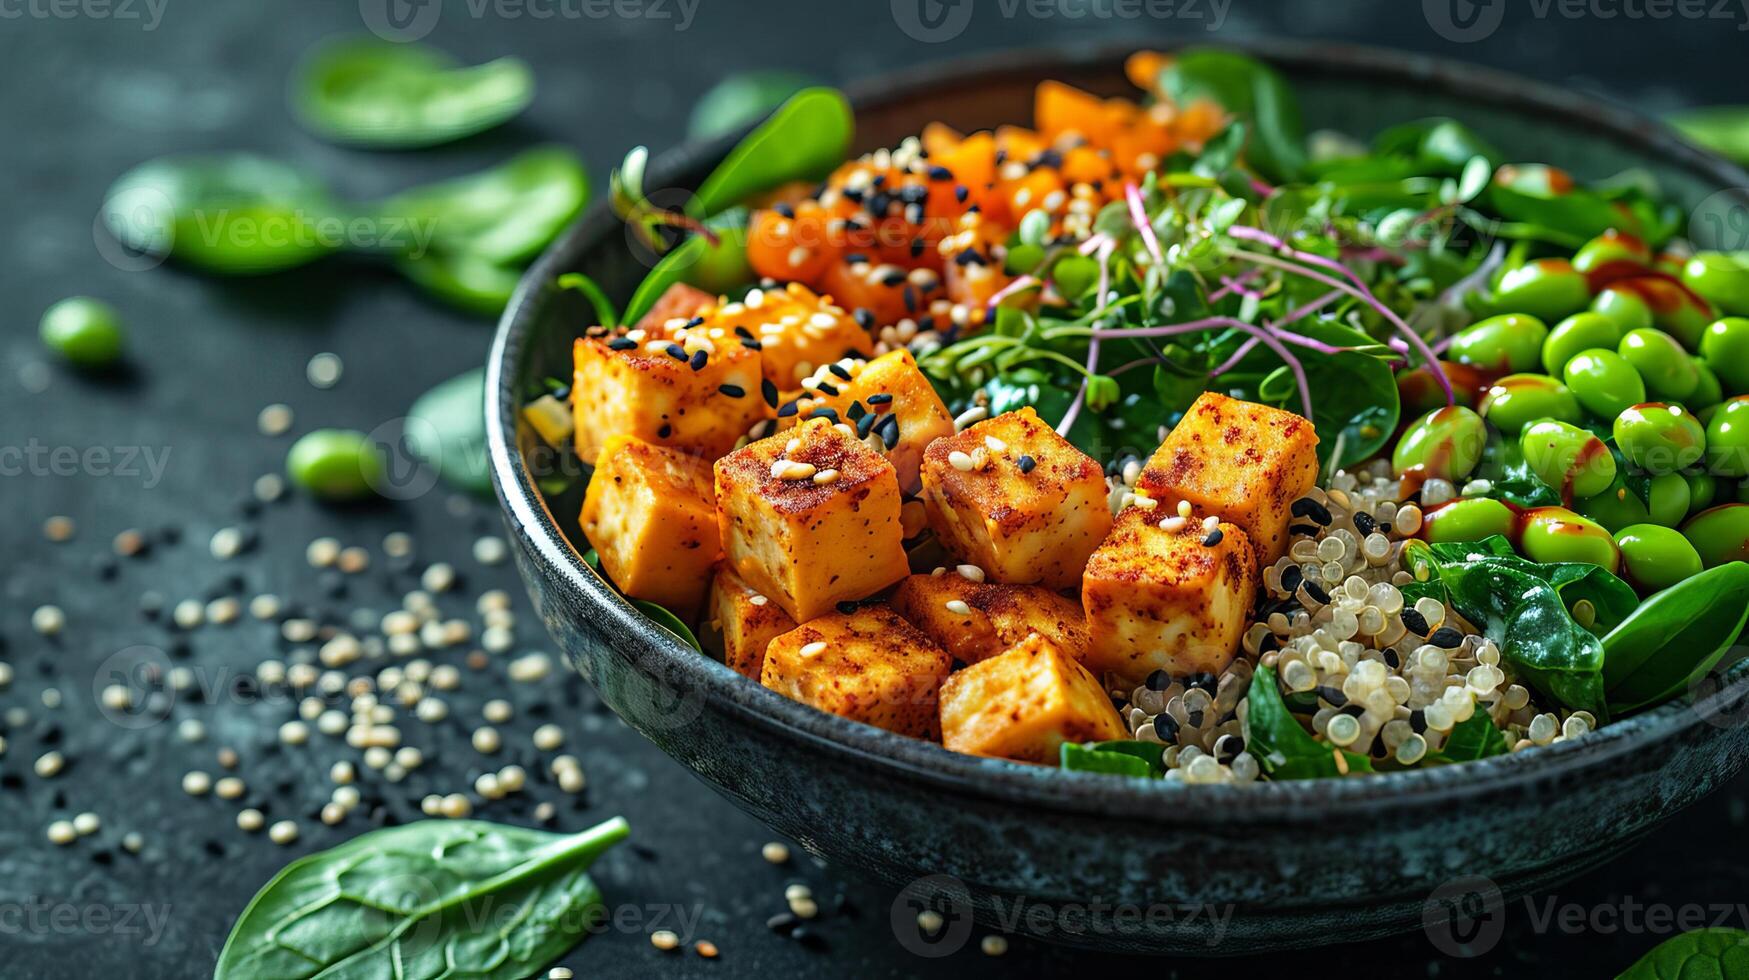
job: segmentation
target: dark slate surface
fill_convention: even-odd
[[[357,198],[485,165],[540,139],[578,145],[600,179],[626,145],[678,140],[689,102],[722,73],[753,66],[794,66],[835,81],[955,53],[1073,37],[1288,33],[1405,46],[1491,63],[1656,110],[1688,102],[1745,101],[1743,75],[1720,70],[1740,55],[1749,14],[1708,5],[1708,17],[1573,19],[1558,6],[1515,5],[1487,39],[1467,44],[1436,2],[1066,4],[979,0],[963,33],[937,44],[907,37],[887,2],[627,2],[642,17],[605,16],[584,0],[474,0],[447,4],[429,38],[469,62],[516,52],[535,64],[542,93],[522,121],[485,137],[430,153],[375,155],[333,149],[296,129],[283,106],[286,71],[309,43],[380,13],[380,3],[17,0],[0,4],[0,167],[5,266],[0,346],[0,655],[16,672],[0,706],[30,710],[0,755],[0,976],[176,978],[206,974],[238,909],[281,863],[369,828],[363,813],[330,830],[311,817],[328,792],[327,765],[355,753],[319,736],[309,749],[278,750],[273,730],[294,708],[283,696],[232,689],[235,679],[284,646],[270,626],[250,621],[182,634],[140,614],[141,593],[156,590],[169,602],[231,590],[276,593],[314,613],[391,608],[416,575],[391,569],[378,544],[391,529],[415,534],[421,559],[455,561],[465,582],[444,607],[470,617],[472,597],[488,587],[518,588],[508,567],[482,568],[468,556],[474,537],[497,529],[494,508],[433,493],[407,503],[335,512],[292,498],[250,517],[240,508],[256,475],[278,468],[287,442],[256,435],[254,413],[270,401],[293,405],[299,430],[327,424],[369,429],[398,417],[422,389],[482,361],[489,327],[432,306],[381,269],[344,261],[257,281],[214,281],[168,267],[139,273],[112,265],[91,227],[106,183],[138,160],[166,152],[249,148],[311,167]],[[619,923],[565,958],[581,975],[962,976],[971,971],[1213,973],[1204,963],[1102,961],[1019,940],[999,963],[969,948],[937,960],[908,953],[887,924],[894,895],[799,859],[778,869],[758,857],[766,834],[607,714],[574,676],[536,690],[507,682],[501,657],[453,696],[449,722],[403,726],[432,761],[382,797],[385,817],[406,818],[422,792],[465,788],[484,761],[465,744],[483,699],[510,691],[519,716],[503,729],[523,759],[538,710],[563,723],[591,778],[585,795],[568,799],[544,783],[486,815],[527,822],[535,800],[558,799],[565,828],[624,813],[636,836],[597,866]],[[1749,785],[1740,779],[1607,867],[1506,915],[1505,937],[1476,959],[1447,959],[1424,935],[1217,968],[1263,973],[1348,971],[1425,976],[1612,975],[1679,923],[1744,925],[1741,847]],[[52,300],[86,291],[115,302],[131,326],[132,374],[98,383],[48,364],[34,337],[37,316]],[[122,652],[141,645],[194,669],[201,686],[177,700],[168,723],[140,726],[106,719],[94,699]],[[234,829],[235,804],[183,795],[178,779],[189,768],[212,770],[219,745],[239,751],[251,801],[303,823],[303,839],[286,849]],[[337,598],[301,553],[320,534],[371,547],[375,563]],[[809,948],[766,930],[788,881],[810,883],[825,909]],[[129,527],[157,535],[150,553],[103,581],[97,567],[114,534]],[[643,935],[666,926],[718,944],[721,960],[655,953]],[[45,843],[47,822],[89,809],[103,816],[101,833],[64,850]],[[212,531],[242,521],[260,536],[255,550],[228,564],[206,554]],[[347,372],[337,388],[318,392],[303,380],[307,358],[324,349],[343,356]],[[30,612],[47,601],[66,609],[69,625],[54,642],[31,633]],[[72,764],[52,782],[31,775],[31,761],[56,743]],[[49,545],[39,528],[54,513],[77,520],[75,541]],[[202,746],[180,742],[173,721],[200,717],[212,733]],[[517,650],[541,649],[546,640],[525,608]],[[131,857],[117,846],[127,830],[144,834],[145,852]],[[1098,14],[1177,10],[1177,19]],[[48,687],[64,695],[58,710],[42,706]]]

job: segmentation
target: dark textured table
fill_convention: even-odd
[[[242,904],[283,862],[383,823],[415,818],[422,794],[467,789],[478,772],[514,761],[545,772],[528,736],[544,721],[561,723],[590,783],[571,797],[543,776],[515,799],[485,806],[483,816],[528,823],[539,800],[557,802],[556,826],[575,829],[623,813],[635,835],[597,866],[616,919],[564,960],[581,975],[960,976],[971,970],[1059,974],[1074,969],[1196,976],[1223,970],[1437,976],[1612,975],[1682,921],[1747,925],[1742,853],[1748,782],[1730,784],[1604,869],[1507,913],[1504,939],[1475,959],[1445,958],[1424,935],[1237,964],[1107,962],[1020,940],[997,962],[968,947],[940,960],[908,953],[887,923],[894,895],[797,857],[781,868],[760,859],[767,834],[625,728],[567,671],[537,686],[507,679],[508,659],[547,644],[508,567],[475,562],[474,539],[499,530],[494,506],[438,491],[400,503],[334,511],[296,496],[258,508],[249,503],[253,480],[280,467],[288,440],[258,434],[256,412],[273,401],[295,408],[295,432],[327,424],[368,430],[399,417],[422,389],[483,361],[490,326],[433,306],[381,267],[346,259],[259,280],[213,280],[171,267],[133,271],[92,228],[105,185],[134,162],[168,152],[249,148],[311,168],[356,199],[487,165],[537,140],[573,144],[589,159],[597,184],[628,145],[674,143],[692,99],[723,73],[752,67],[793,66],[834,82],[960,52],[1074,37],[1313,35],[1429,50],[1506,67],[1657,111],[1684,103],[1746,101],[1742,74],[1723,71],[1741,55],[1749,14],[1706,5],[1708,16],[1571,16],[1563,6],[1470,7],[1383,0],[1330,4],[978,0],[968,24],[916,38],[899,29],[911,14],[882,0],[621,0],[468,0],[447,4],[433,22],[428,40],[471,62],[515,52],[534,64],[542,89],[531,112],[499,132],[427,153],[371,154],[333,148],[299,130],[284,107],[287,70],[313,40],[383,16],[385,3],[160,0],[0,0],[0,163],[5,267],[0,348],[0,655],[14,675],[0,693],[0,976],[173,978],[205,975]],[[429,561],[454,562],[462,582],[438,600],[446,613],[478,623],[473,598],[491,587],[512,590],[522,617],[514,650],[465,675],[444,722],[401,726],[428,761],[394,787],[370,773],[362,807],[332,829],[314,818],[329,793],[328,766],[359,753],[322,734],[297,749],[279,745],[275,730],[297,707],[280,691],[246,682],[256,663],[291,650],[271,622],[174,627],[169,609],[181,600],[271,593],[306,614],[330,620],[395,608]],[[37,316],[56,298],[90,292],[117,305],[131,329],[129,374],[92,381],[53,365],[35,338]],[[141,659],[189,668],[195,681],[157,724],[102,709],[97,694],[122,667]],[[767,931],[788,882],[810,884],[823,910],[806,944]],[[184,794],[184,771],[220,772],[215,753],[230,747],[249,790],[238,802]],[[326,535],[371,549],[372,568],[349,577],[310,568],[304,547]],[[488,760],[467,744],[488,697],[513,700],[505,750]],[[284,848],[234,826],[241,805],[300,822],[301,839]],[[721,959],[654,951],[645,935],[663,927],[716,943]],[[47,824],[86,810],[101,816],[102,830],[66,848],[47,843]],[[226,525],[248,528],[254,547],[228,562],[209,555],[210,535]],[[339,354],[346,372],[329,391],[305,381],[306,362],[320,350]],[[139,528],[152,542],[142,557],[110,560],[112,537]],[[32,631],[32,611],[52,602],[67,618],[53,639]],[[413,535],[418,561],[392,561],[380,545],[392,530]],[[41,528],[52,514],[74,519],[73,540],[51,544]],[[55,779],[35,776],[32,762],[53,748],[69,761]],[[178,728],[189,717],[206,725],[205,742],[184,742]],[[430,655],[434,662],[462,664],[466,647]],[[138,855],[121,846],[130,831],[144,840]]]

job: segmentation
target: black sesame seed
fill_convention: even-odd
[[[893,395],[889,393],[876,393],[868,396],[866,400],[869,405],[882,405],[891,403],[893,400]]]
[[[669,423],[665,423],[658,429],[658,434],[659,438],[665,439],[670,437],[672,433],[672,427]]]
[[[1023,454],[1018,458],[1017,463],[1019,469],[1023,474],[1032,472],[1038,463],[1035,458],[1029,455]]]
[[[1175,743],[1180,727],[1179,722],[1169,714],[1162,712],[1152,718],[1156,734],[1163,741],[1169,743]]]
[[[969,198],[969,190],[965,185],[961,184],[955,186],[954,191],[955,198],[958,203],[963,203]]]
[[[856,601],[850,600],[847,600],[836,603],[837,612],[846,615],[854,614],[858,609],[859,605]]]
[[[846,410],[846,416],[852,420],[859,420],[863,417],[868,414],[868,410],[864,407],[861,401],[853,400]]]
[[[880,434],[885,448],[891,450],[896,447],[900,437],[900,431],[897,415],[887,414],[882,416],[882,422],[877,425],[877,430]]]
[[[1150,691],[1163,691],[1171,685],[1171,676],[1163,669],[1155,669],[1146,677],[1144,684]]]
[[[1317,602],[1321,604],[1328,604],[1330,600],[1329,594],[1320,586],[1316,583],[1308,580],[1303,583],[1303,587],[1309,596]]]
[[[1455,628],[1448,626],[1443,626],[1428,637],[1428,642],[1435,646],[1446,649],[1456,648],[1463,643],[1463,633]]]
[[[634,349],[638,346],[637,342],[624,337],[611,340],[607,345],[611,350],[622,351]]]
[[[746,394],[745,389],[740,386],[732,384],[722,384],[718,389],[720,393],[732,398],[741,398]]]
[[[1289,530],[1291,535],[1300,536],[1316,536],[1321,532],[1322,528],[1313,524],[1295,524],[1290,526]]]
[[[1202,541],[1203,546],[1208,547],[1213,547],[1219,545],[1223,539],[1224,534],[1218,527],[1208,533]]]
[[[1199,709],[1187,712],[1187,723],[1193,728],[1201,728],[1204,720],[1204,711]]]
[[[1355,527],[1363,536],[1372,534],[1377,528],[1377,521],[1369,514],[1358,510],[1351,516]]]
[[[1339,708],[1347,704],[1348,700],[1345,694],[1337,688],[1329,686],[1320,686],[1314,689],[1318,697],[1332,706]]]
[[[768,929],[781,934],[788,934],[797,928],[801,923],[801,919],[792,913],[785,912],[774,915],[766,920],[766,925]]]
[[[768,405],[774,408],[778,405],[780,395],[776,385],[769,379],[762,379],[761,384],[761,391],[764,399]]]
[[[828,370],[833,374],[842,380],[846,381],[853,380],[848,370],[835,362],[828,366]]]
[[[917,309],[918,303],[916,291],[908,282],[903,289],[903,296],[904,304],[908,312],[915,313]]]
[[[831,397],[835,397],[840,393],[838,388],[828,382],[823,381],[816,384],[814,390]]]
[[[876,320],[872,312],[865,308],[856,308],[852,314],[853,318],[858,324],[866,330],[872,330],[876,325]]]
[[[692,371],[697,372],[703,369],[708,364],[708,352],[701,348],[693,354],[689,362],[689,366]]]
[[[666,353],[670,356],[678,360],[685,361],[689,359],[682,345],[670,343],[666,348]]]
[[[883,416],[871,413],[861,417],[856,420],[856,429],[858,438],[866,438],[870,433],[875,425]]]
[[[793,400],[780,406],[777,413],[779,418],[786,418],[796,415],[799,408],[799,400]]]
[[[925,242],[921,239],[914,239],[910,242],[909,249],[909,253],[912,258],[920,257],[923,253],[925,248]]]
[[[1327,508],[1311,497],[1303,497],[1296,501],[1289,510],[1293,516],[1308,518],[1321,525],[1329,525],[1333,519]]]
[[[950,181],[954,179],[954,175],[951,170],[943,166],[936,165],[930,167],[928,173],[931,180],[938,181]]]
[[[1186,688],[1200,688],[1211,694],[1215,693],[1218,687],[1218,678],[1214,673],[1205,671],[1191,674],[1186,680]]]
[[[1297,565],[1290,565],[1283,570],[1280,577],[1282,589],[1290,594],[1297,591],[1304,578],[1303,570]]]
[[[757,340],[744,338],[740,342],[743,347],[755,351],[762,351],[762,343]]]
[[[753,335],[747,327],[738,325],[734,329],[735,334],[739,337],[745,339],[752,339]]]
[[[850,253],[845,256],[845,262],[849,264],[865,264],[869,261],[867,255],[862,253]]]
[[[685,326],[689,328],[700,326],[702,326],[706,321],[704,317],[693,317],[686,322]]]
[[[1428,727],[1424,710],[1422,709],[1413,709],[1408,719],[1414,733],[1419,734],[1424,734]]]
[[[807,417],[808,419],[823,418],[827,419],[836,424],[839,420],[839,416],[836,410],[828,406],[822,406],[811,411]]]
[[[1399,668],[1401,664],[1401,660],[1397,652],[1394,648],[1387,648],[1383,653],[1385,661],[1390,668],[1394,670]]]
[[[1411,607],[1404,607],[1401,612],[1401,618],[1405,627],[1415,635],[1425,637],[1429,633],[1430,627],[1425,618],[1417,611]]]
[[[778,203],[772,208],[785,218],[793,220],[796,216],[795,208],[788,203]]]

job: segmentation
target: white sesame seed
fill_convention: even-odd
[[[323,537],[312,540],[306,547],[306,560],[312,567],[323,568],[332,566],[337,559],[342,549],[340,542],[332,537]]]
[[[307,724],[301,721],[294,720],[286,722],[280,726],[278,734],[280,741],[287,745],[296,746],[306,744],[309,739],[309,729]]]
[[[798,652],[801,657],[806,658],[810,658],[815,657],[825,652],[827,648],[827,644],[823,641],[816,641],[803,645]]]
[[[472,803],[467,797],[461,794],[453,793],[443,797],[440,809],[441,815],[454,819],[466,817],[472,812]]]
[[[998,453],[1003,452],[1007,449],[1007,444],[1003,441],[994,436],[986,436],[984,440],[984,444],[989,451]]]
[[[38,758],[34,764],[34,772],[41,778],[52,778],[61,772],[64,767],[65,761],[63,755],[57,751],[49,751]]]
[[[521,766],[511,765],[503,768],[497,775],[499,787],[509,793],[520,792],[526,784],[526,772]]]
[[[406,770],[413,770],[422,766],[424,759],[422,751],[415,747],[407,746],[396,750],[394,757],[394,763]]]
[[[828,485],[836,481],[840,475],[838,470],[829,468],[815,473],[812,478],[814,483],[820,485]]]
[[[650,937],[651,944],[657,949],[663,951],[671,951],[679,947],[680,942],[678,937],[673,931],[664,929],[653,932]]]
[[[972,457],[962,451],[954,450],[949,453],[948,460],[950,465],[955,469],[962,472],[970,472],[974,467]]]
[[[424,589],[438,593],[447,592],[454,584],[456,577],[454,568],[446,563],[435,563],[425,569],[421,577],[421,584]]]
[[[227,776],[216,781],[213,787],[214,794],[222,799],[232,800],[240,798],[246,792],[246,785],[242,779],[234,776]]]
[[[67,846],[74,842],[78,835],[72,822],[64,820],[58,820],[51,823],[47,829],[47,836],[50,842],[58,846]]]
[[[195,743],[204,740],[206,733],[206,728],[200,720],[192,718],[186,718],[179,722],[177,730],[178,737],[184,742]]]
[[[328,389],[337,384],[343,374],[343,363],[337,355],[329,352],[323,352],[312,356],[306,367],[306,378],[311,385],[319,389]]]
[[[1004,955],[1008,950],[1009,945],[1006,938],[999,935],[991,934],[983,937],[980,943],[980,949],[986,956],[998,957]]]
[[[530,653],[513,661],[508,672],[510,679],[519,682],[535,682],[546,678],[550,673],[552,665],[551,659],[546,653]]]
[[[1186,519],[1181,516],[1173,516],[1162,520],[1159,524],[1160,529],[1170,532],[1175,533],[1181,532],[1186,527],[1187,523]]]
[[[96,813],[87,811],[79,814],[72,819],[72,826],[79,836],[90,836],[98,832],[101,827],[101,819]]]
[[[39,607],[33,612],[31,620],[33,629],[38,633],[45,636],[52,636],[58,634],[65,625],[65,615],[59,607],[52,605],[44,605]]]
[[[1219,527],[1220,521],[1218,517],[1212,515],[1205,518],[1201,526],[1205,532],[1212,532]]]
[[[483,754],[491,754],[496,752],[500,749],[502,742],[501,736],[497,730],[489,726],[482,726],[472,733],[471,742],[475,750]]]
[[[961,577],[973,582],[980,583],[986,581],[986,574],[980,566],[969,564],[958,564],[955,570]]]
[[[957,615],[969,615],[971,611],[971,607],[963,600],[955,599],[946,601],[944,605],[948,611]]]
[[[513,709],[509,702],[501,699],[494,699],[486,702],[483,708],[483,715],[486,720],[495,724],[502,724],[510,721],[513,715]]]
[[[932,909],[925,909],[917,914],[916,921],[919,928],[927,935],[932,935],[938,932],[945,923],[944,917],[938,912]]]
[[[762,857],[769,863],[780,864],[786,863],[790,857],[789,848],[784,843],[775,841],[764,844],[761,850]]]
[[[269,838],[273,843],[281,845],[288,845],[296,841],[299,835],[298,825],[292,820],[283,820],[275,823],[269,828],[268,833]]]
[[[271,437],[281,435],[290,430],[294,420],[293,410],[287,405],[276,403],[265,406],[259,411],[257,421],[258,430],[262,435]]]
[[[241,531],[234,527],[224,527],[215,532],[209,542],[209,550],[214,558],[220,560],[227,560],[236,556],[242,549],[244,537]]]
[[[768,597],[762,594],[755,594],[749,598],[749,603],[757,607],[766,605],[769,601]]]
[[[265,825],[265,816],[260,810],[253,808],[247,808],[242,810],[237,814],[236,823],[240,830],[251,833],[258,831]]]
[[[586,784],[586,776],[580,768],[573,766],[555,771],[555,777],[561,790],[571,795],[582,791]]]
[[[183,776],[181,785],[185,793],[192,796],[204,796],[210,791],[212,783],[211,777],[206,773],[198,771],[190,771]]]
[[[484,536],[475,541],[473,547],[473,558],[481,564],[490,566],[500,564],[508,557],[508,547],[505,541],[501,538],[493,536]]]
[[[533,735],[533,742],[536,748],[545,751],[554,750],[562,746],[565,740],[563,729],[555,724],[544,724],[536,729]]]
[[[130,688],[124,685],[109,685],[103,689],[101,697],[102,704],[105,708],[116,711],[125,711],[131,708],[133,704],[133,694]]]

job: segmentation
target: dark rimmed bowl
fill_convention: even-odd
[[[1671,704],[1561,745],[1457,766],[1358,779],[1228,787],[1192,787],[1061,771],[965,756],[816,711],[772,693],[680,643],[625,603],[577,554],[579,489],[548,498],[537,483],[560,463],[518,420],[518,407],[533,381],[570,373],[570,343],[590,315],[581,297],[552,286],[561,272],[584,270],[623,299],[645,273],[612,213],[598,205],[545,254],[525,277],[501,323],[491,354],[486,393],[491,469],[522,575],[545,623],[572,662],[616,713],[734,803],[829,860],[907,888],[892,910],[895,933],[924,955],[952,951],[977,921],[1054,941],[1136,952],[1229,955],[1368,938],[1425,925],[1439,946],[1484,939],[1501,901],[1546,887],[1605,861],[1737,772],[1748,740],[1749,676],[1734,670],[1695,703]],[[1340,46],[1270,43],[1244,46],[1283,70],[1299,93],[1310,125],[1368,136],[1389,124],[1435,114],[1462,118],[1519,159],[1552,161],[1593,179],[1638,166],[1657,176],[1666,194],[1691,211],[1717,192],[1749,186],[1748,175],[1681,142],[1661,125],[1591,100],[1506,75],[1417,56]],[[934,119],[967,130],[1029,120],[1032,86],[1051,77],[1110,95],[1129,91],[1120,69],[1128,44],[1031,50],[906,72],[856,91],[860,148],[890,145]],[[649,186],[694,187],[733,142],[728,139],[669,152],[650,168]],[[917,936],[914,914],[927,903],[950,914],[934,942]],[[1447,924],[1447,907],[1466,896],[1479,918]]]

